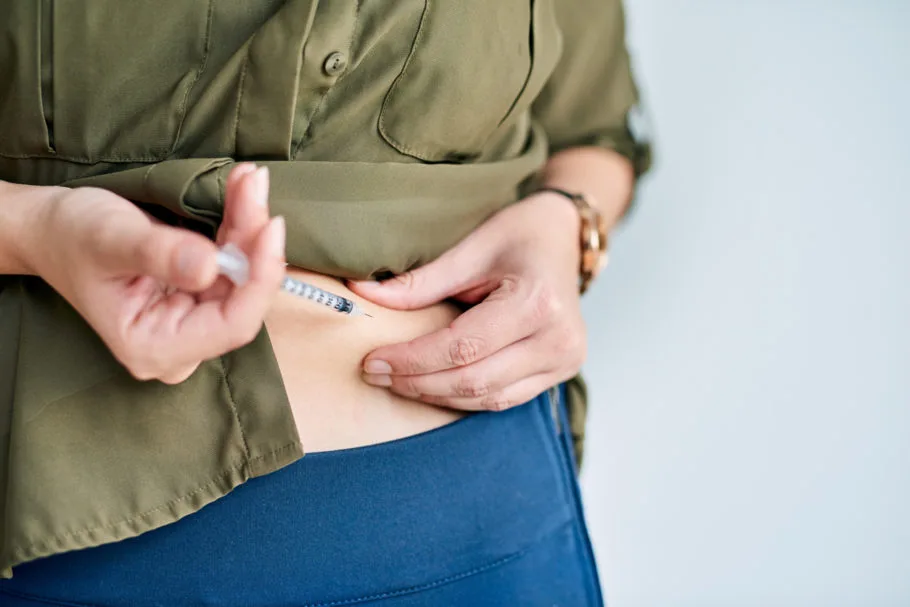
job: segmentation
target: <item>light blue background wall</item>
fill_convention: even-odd
[[[594,397],[584,487],[593,538],[610,607],[910,606],[910,2],[903,0],[812,1],[808,0],[627,0],[632,50],[658,138],[659,165],[641,192],[638,211],[615,241],[612,266],[584,304],[594,344],[586,367]]]

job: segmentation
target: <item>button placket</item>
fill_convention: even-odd
[[[300,71],[291,157],[296,156],[298,150],[307,138],[311,119],[318,110],[323,100],[338,81],[353,65],[352,48],[355,28],[357,20],[357,3],[341,2],[319,2],[311,31],[303,51],[303,56]]]
[[[330,77],[337,77],[344,73],[347,67],[348,63],[347,55],[340,51],[336,51],[329,54],[326,58],[323,64],[323,70],[326,75]]]

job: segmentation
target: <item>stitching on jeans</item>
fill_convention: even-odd
[[[547,538],[572,524],[574,519],[570,519],[543,536],[530,545],[519,551],[486,564],[461,573],[455,574],[427,583],[396,590],[348,599],[343,599],[327,602],[305,604],[301,607],[341,607],[369,601],[411,594],[428,590],[470,577],[498,567],[519,559],[531,552],[536,546]],[[0,589],[0,593],[59,607],[102,607],[101,605],[88,603],[66,602],[37,596],[19,592]]]
[[[22,592],[0,589],[0,595],[4,595],[38,603],[60,607],[104,607],[98,604],[67,601],[56,600],[37,596]]]
[[[343,599],[327,602],[306,604],[301,607],[339,607],[369,601],[417,593],[467,578],[503,565],[511,561],[519,559],[529,553],[540,543],[552,535],[560,531],[574,522],[574,517],[556,527],[549,533],[545,534],[523,549],[494,561],[467,571],[445,577],[435,581],[396,590],[348,599]]]
[[[109,529],[121,526],[168,508],[189,499],[228,477],[234,472],[243,468],[248,464],[274,456],[296,447],[298,443],[290,443],[282,447],[239,464],[232,465],[222,474],[214,479],[198,487],[194,490],[184,495],[169,501],[162,505],[142,512],[126,519],[104,525],[99,525],[56,535],[43,542],[33,542],[27,545],[22,549],[31,552],[36,546],[46,546],[51,542],[56,543],[65,538],[81,535],[103,529]],[[22,550],[18,550],[15,554],[22,554]]]
[[[596,559],[590,541],[585,520],[584,508],[581,499],[576,472],[571,455],[573,447],[569,433],[557,437],[557,456],[562,463],[560,473],[567,496],[574,513],[572,520],[573,532],[583,551],[587,554],[589,561],[589,569],[595,581],[599,581],[597,573]],[[602,590],[599,585],[592,582],[587,584],[586,592],[593,592],[598,604],[603,604]],[[561,421],[563,413],[567,412],[561,402],[558,411]]]

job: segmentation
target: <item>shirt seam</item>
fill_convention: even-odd
[[[338,607],[421,592],[464,579],[496,568],[523,557],[535,549],[538,545],[551,536],[574,524],[575,520],[573,516],[548,532],[542,535],[530,544],[519,550],[490,562],[456,574],[451,575],[429,582],[395,590],[347,599],[342,599],[326,602],[304,604],[302,607]]]
[[[168,155],[173,155],[179,145],[180,140],[187,117],[188,109],[187,109],[189,98],[202,76],[206,69],[211,49],[211,41],[214,6],[214,0],[209,0],[208,4],[205,35],[203,43],[203,55],[202,62],[198,69],[192,82],[188,87],[178,111],[180,119],[170,151]]]
[[[296,447],[297,443],[288,443],[282,447],[243,462],[229,466],[217,477],[187,493],[158,506],[113,523],[89,527],[56,535],[47,540],[41,541],[35,541],[25,545],[22,549],[16,550],[17,554],[29,553],[39,546],[46,547],[53,543],[58,543],[62,540],[94,532],[100,530],[111,529],[131,523],[139,519],[171,507],[189,499],[231,476],[233,472],[244,469],[254,462],[274,456]]]
[[[391,99],[397,91],[406,75],[416,53],[419,49],[420,42],[425,35],[427,22],[429,18],[430,4],[431,0],[425,0],[424,9],[410,51],[400,72],[386,94],[380,107],[378,122],[378,129],[381,135],[392,147],[409,156],[420,157],[420,151],[400,141],[388,132],[385,119],[386,111]]]
[[[237,143],[240,124],[240,118],[244,93],[245,81],[247,74],[252,43],[256,35],[248,43],[238,84],[238,96],[235,108],[235,112],[233,124],[233,140],[230,147],[234,150],[235,156],[237,151]]]
[[[228,397],[228,402],[233,416],[237,424],[241,438],[246,460],[249,462],[251,453],[245,432],[240,417],[237,405],[233,394],[233,390],[230,379],[228,375],[223,355],[218,358],[222,374],[224,379]]]
[[[4,158],[16,160],[30,160],[34,159],[49,160],[57,160],[63,162],[69,162],[82,165],[93,165],[105,163],[130,164],[137,163],[163,162],[168,159],[170,155],[168,152],[157,156],[124,156],[120,155],[100,156],[96,158],[91,158],[67,155],[57,155],[46,153],[27,154],[29,153],[20,154],[4,153],[0,152],[0,158]]]
[[[312,112],[308,120],[307,127],[302,135],[295,145],[290,157],[291,159],[295,159],[303,146],[311,136],[312,132],[313,120],[317,117],[324,106],[331,91],[342,80],[346,74],[341,74],[321,95],[318,103]],[[355,35],[360,15],[361,4],[359,0],[355,5],[354,19],[350,29],[350,34],[347,43],[348,56],[353,60],[353,50],[355,39]],[[349,70],[353,68],[352,64],[349,68]]]

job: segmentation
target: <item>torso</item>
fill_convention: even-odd
[[[379,346],[406,341],[445,327],[459,314],[452,304],[442,303],[421,310],[407,311],[390,310],[359,298],[336,279],[296,269],[288,269],[290,275],[355,301],[369,311],[373,318],[347,316],[285,293],[279,294],[265,322],[282,374],[302,443],[307,452],[327,451],[373,444],[412,435],[444,425],[462,417],[466,413],[414,401],[393,394],[386,389],[367,385],[361,378],[361,365],[365,356]]]

